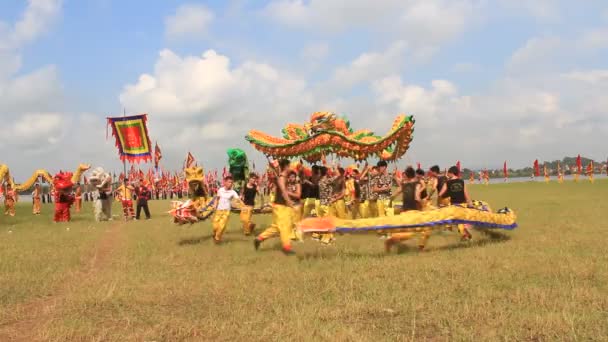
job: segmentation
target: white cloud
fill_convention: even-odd
[[[151,74],[141,75],[136,83],[125,86],[120,96],[121,103],[126,107],[150,113],[151,134],[162,140],[171,137],[171,144],[164,143],[164,149],[168,150],[167,156],[179,156],[174,162],[189,150],[204,158],[204,162],[211,160],[216,163],[223,161],[228,144],[249,148],[243,137],[250,128],[260,128],[278,134],[285,123],[291,120],[302,121],[304,115],[317,109],[312,103],[310,91],[305,81],[284,71],[267,64],[250,61],[245,61],[239,65],[233,67],[229,58],[210,49],[199,56],[180,56],[169,50],[162,50]]]
[[[384,51],[380,52],[367,52],[360,55],[347,65],[336,68],[330,80],[323,85],[323,89],[328,88],[333,90],[340,89],[349,88],[364,82],[372,81],[400,71],[405,65],[405,57],[407,50],[407,44],[402,41],[396,41]]]
[[[506,8],[511,10],[519,14],[524,13],[532,16],[535,18],[545,20],[558,20],[561,14],[558,0],[536,0],[532,1],[526,0],[500,0],[500,4]]]
[[[458,73],[471,73],[480,71],[483,68],[479,65],[474,63],[468,63],[464,62],[466,63],[459,63],[455,64],[452,68],[452,71]]]
[[[2,132],[0,136],[0,155],[8,155],[7,151],[14,152],[15,146],[19,147],[19,153],[27,153],[45,150],[58,142],[64,132],[62,128],[63,121],[61,112],[62,92],[57,71],[54,66],[45,66],[23,74],[19,74],[22,64],[21,49],[47,32],[60,13],[62,4],[62,0],[30,0],[19,20],[12,25],[5,25],[0,28],[0,114],[3,120]]]
[[[0,135],[0,146],[19,147],[23,153],[25,151],[29,152],[49,149],[49,145],[56,144],[62,137],[65,132],[64,130],[65,124],[63,115],[58,113],[26,113],[13,122],[8,122]]]
[[[518,73],[545,72],[549,68],[553,67],[557,59],[550,58],[554,56],[562,49],[563,45],[562,39],[558,37],[544,37],[540,38],[536,37],[528,40],[525,45],[515,51],[508,62],[507,67],[509,71]]]
[[[314,42],[306,45],[302,50],[301,54],[303,58],[307,60],[318,61],[324,60],[328,56],[329,50],[329,44],[326,42]]]
[[[204,36],[207,32],[210,25],[214,18],[213,12],[205,6],[200,4],[185,4],[178,7],[175,14],[166,18],[165,21],[165,35],[171,39],[176,39],[197,37]]]
[[[470,0],[380,0],[375,1],[359,0],[352,0],[347,3],[340,0],[313,0],[306,2],[299,0],[276,0],[268,4],[264,10],[265,15],[286,26],[305,30],[318,31],[325,34],[332,33],[338,33],[350,30],[366,29],[390,38],[403,40],[413,47],[423,49],[436,48],[443,43],[461,34],[466,28],[475,23],[475,15],[479,6],[477,2]]]
[[[581,71],[574,71],[567,73],[562,74],[561,76],[566,79],[590,83],[598,83],[608,81],[608,70],[598,69],[593,70]]]

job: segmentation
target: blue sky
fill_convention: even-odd
[[[123,111],[150,113],[150,132],[163,148],[167,167],[178,167],[189,149],[205,164],[215,168],[226,162],[225,148],[244,147],[253,159],[261,159],[242,139],[248,129],[257,128],[278,135],[284,122],[305,122],[313,111],[328,110],[348,115],[354,127],[385,131],[399,112],[415,114],[418,126],[412,148],[400,165],[416,162],[450,164],[459,159],[469,167],[500,167],[504,158],[518,168],[537,158],[549,160],[580,153],[603,161],[607,153],[598,140],[608,132],[605,95],[608,85],[608,5],[605,1],[427,0],[340,1],[336,0],[211,1],[11,0],[0,3],[0,66],[0,114],[6,120],[0,140],[0,161],[25,174],[41,166],[49,169],[70,168],[82,161],[113,168],[118,164],[111,141],[106,141],[103,117]]]

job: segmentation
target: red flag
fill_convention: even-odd
[[[582,162],[580,154],[577,156],[576,163],[577,169],[577,173],[579,173],[579,175],[582,171]]]
[[[195,160],[193,156],[189,151],[185,162],[185,168],[190,168],[195,161]]]
[[[461,170],[461,165],[460,161],[457,161],[456,166],[458,170],[459,174]]]
[[[112,127],[112,134],[115,138],[120,158],[123,162],[125,160],[132,163],[136,162],[138,163],[142,161],[146,162],[152,159],[151,146],[146,123],[147,121],[147,113],[142,115],[123,117],[107,117],[107,125]]]
[[[421,169],[421,163],[419,162],[417,162],[417,169]]]
[[[535,177],[539,177],[540,175],[540,171],[538,159],[537,158],[534,162],[534,173]]]
[[[154,163],[155,167],[157,170],[159,162],[162,158],[162,154],[160,148],[156,141],[155,146],[154,159]]]
[[[505,160],[503,167],[503,170],[504,178],[508,178],[508,174],[507,163]]]

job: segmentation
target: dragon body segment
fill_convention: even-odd
[[[339,157],[346,157],[358,160],[363,160],[374,157],[389,161],[393,161],[403,156],[408,149],[412,139],[414,120],[412,116],[400,115],[396,118],[389,132],[384,136],[379,136],[368,130],[353,130],[348,120],[329,112],[317,112],[312,114],[308,123],[302,124],[288,123],[282,131],[282,137],[272,136],[257,130],[251,130],[245,139],[251,143],[253,147],[266,155],[276,158],[301,158],[311,162],[316,162],[320,160],[326,155],[333,154]]]

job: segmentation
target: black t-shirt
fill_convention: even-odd
[[[243,193],[244,201],[245,205],[250,206],[254,206],[255,202],[255,198],[257,193],[257,187],[258,186],[254,185],[250,188],[246,185],[245,184],[244,191],[244,195]]]
[[[465,185],[463,179],[452,179],[447,181],[447,193],[451,200],[451,204],[458,204],[465,203],[466,201],[464,190]]]
[[[311,197],[312,193],[312,185],[307,182],[308,181],[303,181],[301,185],[301,189],[302,199],[313,198]]]
[[[403,204],[403,211],[413,210],[417,210],[418,206],[415,197],[417,182],[407,182],[402,184]]]
[[[438,193],[441,191],[443,186],[448,180],[446,176],[440,176],[438,177],[437,178],[437,187],[436,189]],[[449,197],[447,193],[443,195],[443,198]]]

